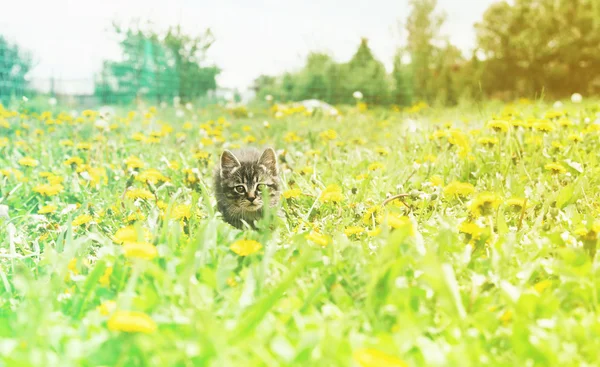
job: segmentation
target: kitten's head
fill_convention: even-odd
[[[267,196],[272,203],[277,201],[279,187],[276,155],[273,149],[269,148],[260,153],[258,150],[249,150],[241,151],[235,154],[225,149],[221,156],[219,172],[222,192],[228,203],[243,212],[254,212],[260,210],[263,206],[263,195],[266,190]]]

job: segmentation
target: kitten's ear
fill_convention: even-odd
[[[239,161],[232,152],[228,150],[224,150],[221,156],[220,161],[220,173],[221,177],[225,176],[231,173],[241,166]]]
[[[276,155],[275,151],[271,148],[267,148],[262,154],[258,162],[260,166],[264,166],[267,172],[274,176],[278,174],[277,162]]]

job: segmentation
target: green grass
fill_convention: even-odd
[[[0,264],[0,353],[2,366],[483,366],[590,366],[600,364],[599,268],[595,250],[599,229],[599,125],[600,103],[567,104],[559,109],[538,103],[507,106],[489,103],[469,108],[398,111],[345,109],[340,119],[283,110],[283,117],[275,118],[272,111],[256,110],[253,118],[238,118],[224,110],[186,110],[181,118],[170,108],[136,111],[135,117],[122,110],[107,123],[98,123],[96,114],[86,111],[79,120],[54,111],[43,115],[0,111],[0,214]],[[281,175],[288,199],[281,199],[285,218],[269,216],[258,231],[239,231],[224,223],[214,209],[212,173],[222,149],[248,145],[271,146],[278,150]],[[238,256],[229,246],[241,239],[259,241],[262,249],[248,256]],[[130,187],[149,191],[148,199],[131,199]],[[128,168],[132,155],[144,163],[142,168]],[[495,131],[487,122],[496,119],[492,126],[507,126],[507,132]],[[403,193],[408,196],[383,204],[389,196]],[[133,227],[128,236],[116,232],[128,225]],[[71,157],[80,157],[80,163],[64,164]],[[40,191],[56,189],[55,195],[44,196]]]

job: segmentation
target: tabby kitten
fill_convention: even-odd
[[[238,151],[234,153],[228,150],[224,150],[220,159],[220,164],[215,175],[215,190],[217,202],[217,207],[226,222],[238,228],[243,228],[245,222],[255,229],[255,222],[263,217],[263,192],[267,189],[268,204],[272,208],[277,206],[280,195],[280,187],[275,150],[268,148],[262,152],[251,148]]]

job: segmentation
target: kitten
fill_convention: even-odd
[[[263,217],[263,192],[267,189],[268,205],[272,208],[276,207],[279,201],[280,193],[280,185],[275,150],[268,148],[262,152],[255,149],[247,149],[234,152],[224,150],[220,159],[220,164],[215,173],[215,190],[217,202],[217,207],[226,222],[240,229],[244,227],[244,222],[255,228],[255,222]]]

